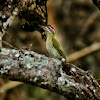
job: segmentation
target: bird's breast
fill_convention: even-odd
[[[51,39],[47,38],[46,43],[46,47],[49,54],[52,55],[53,45],[53,43]]]
[[[46,42],[46,46],[47,50],[51,57],[52,56],[58,58],[60,56],[58,52],[57,51],[57,50],[54,46],[53,42],[51,38],[47,38]]]

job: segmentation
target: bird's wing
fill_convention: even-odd
[[[54,48],[56,48],[58,53],[60,53],[60,55],[64,58],[66,58],[62,48],[60,44],[55,37],[53,38],[52,39],[52,40]]]

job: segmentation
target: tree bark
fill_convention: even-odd
[[[24,50],[23,51],[17,50],[11,49],[13,50],[4,49],[3,48],[1,53],[0,51],[0,77],[3,78],[11,80],[24,82],[27,83],[41,87],[60,94],[66,97],[66,99],[71,100],[100,100],[100,87],[99,85],[92,76],[89,71],[84,71],[81,69],[72,64],[68,63],[66,63],[66,68],[70,69],[69,70],[68,72],[63,71],[63,67],[61,63],[58,59],[50,58],[43,55],[38,54],[32,51],[28,51]]]

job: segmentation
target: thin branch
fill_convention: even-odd
[[[95,43],[90,46],[83,49],[74,53],[73,53],[66,57],[68,61],[68,62],[72,62],[87,55],[99,50],[100,50],[100,42],[96,43]]]
[[[21,82],[17,82],[11,81],[7,83],[0,87],[0,93],[3,93],[10,89],[18,86],[19,85],[24,84]]]
[[[68,99],[76,99],[78,98],[80,100],[99,100],[100,96],[100,87],[97,82],[96,82],[88,71],[85,72],[74,65],[67,63],[66,64],[66,69],[68,69],[68,72],[63,71],[62,68],[63,67],[61,63],[62,62],[56,59],[50,58],[49,58],[43,55],[41,55],[31,51],[23,51],[23,53],[21,56],[18,50],[14,50],[2,49],[2,51],[0,54],[0,77],[12,80],[19,81],[27,83],[41,87],[55,92],[60,94],[64,96]],[[8,88],[4,89],[5,90]],[[4,87],[6,87],[5,85]]]

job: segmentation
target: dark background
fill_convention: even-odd
[[[75,52],[83,49],[91,45],[96,42],[99,42],[100,40],[100,16],[99,11],[96,7],[92,2],[92,0],[48,0],[48,24],[49,24],[55,27],[56,31],[56,35],[63,48],[66,55],[66,57],[71,54]],[[27,47],[31,44],[33,44],[31,50],[37,52],[41,54],[48,55],[48,53],[45,46],[45,41],[41,38],[41,34],[37,31],[32,32],[28,32],[21,28],[21,22],[19,18],[17,17],[14,21],[12,25],[9,29],[8,31],[12,38],[13,38],[14,42],[6,35],[4,36],[4,40],[17,47],[18,48]],[[8,90],[4,93],[0,94],[0,100],[65,100],[65,98],[64,97],[52,92],[27,84],[24,84]],[[100,51],[98,51],[93,53],[92,53],[81,58],[72,62],[70,62],[74,64],[85,70],[90,70],[92,74],[96,79],[100,78]],[[10,81],[2,79],[1,79],[0,80],[0,84],[3,85]],[[8,46],[4,45],[4,46],[8,48]]]

